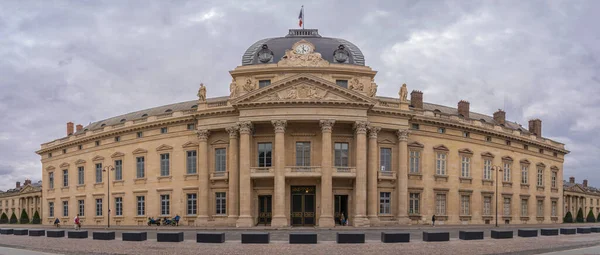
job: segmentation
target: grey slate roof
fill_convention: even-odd
[[[587,187],[584,187],[583,184],[575,183],[570,183],[569,181],[563,180],[563,189],[565,189],[570,188],[574,186],[578,186],[583,190],[590,193],[596,193],[596,195],[600,194],[600,189],[588,185]]]
[[[441,113],[451,115],[458,115],[458,109],[456,108],[445,106],[429,103],[424,102],[423,105],[424,110],[432,111],[439,110]],[[482,120],[489,124],[500,125],[492,118],[494,117],[474,112],[469,112],[469,118],[476,120]],[[524,133],[528,134],[529,133],[528,129],[522,126],[515,122],[509,121],[505,121],[504,127],[514,130],[520,130]]]

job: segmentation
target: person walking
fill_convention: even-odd
[[[341,226],[345,226],[345,224],[346,220],[343,211],[340,215],[340,222]]]
[[[435,217],[435,213],[432,217],[432,226],[435,226],[435,222],[436,218]]]
[[[54,224],[58,229],[60,226],[60,221],[57,217],[54,222]]]
[[[80,222],[79,215],[78,213],[74,219],[74,224],[75,230],[80,230],[81,227]]]

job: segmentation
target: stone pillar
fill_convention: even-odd
[[[377,157],[378,153],[378,149],[377,136],[381,128],[377,127],[369,126],[368,128],[369,132],[368,157],[368,170],[367,179],[368,183],[367,188],[367,201],[368,203],[367,214],[371,225],[375,225],[379,222],[378,217],[378,203],[379,199],[378,194],[378,162],[379,162]],[[390,168],[385,170],[391,170]]]
[[[239,191],[240,215],[236,223],[236,227],[252,227],[254,223],[251,212],[252,192],[252,187],[250,173],[250,136],[252,127],[252,123],[249,121],[239,122],[240,141],[239,162],[240,160]]]
[[[322,130],[322,136],[321,169],[321,211],[319,219],[319,227],[332,227],[336,225],[333,218],[333,201],[332,178],[332,170],[333,172],[332,163],[332,130],[335,120],[320,120],[320,126]]]
[[[367,200],[366,196],[367,180],[367,150],[366,135],[368,122],[364,121],[355,121],[354,127],[356,134],[356,167],[355,192],[355,209],[354,226],[362,227],[366,227],[370,226],[369,221],[366,216],[366,208]]]
[[[235,225],[239,215],[239,203],[238,199],[239,189],[239,179],[238,152],[239,148],[238,143],[238,133],[239,127],[237,125],[226,128],[226,130],[229,134],[228,169],[229,173],[228,180],[228,218],[232,225]]]
[[[198,139],[199,143],[198,154],[198,176],[199,180],[198,193],[198,208],[197,225],[205,225],[208,223],[209,201],[208,197],[209,189],[208,154],[208,139],[210,132],[209,130],[197,130]]]
[[[398,199],[397,218],[400,224],[409,224],[408,211],[408,150],[407,143],[410,132],[409,130],[398,130],[397,133],[399,144],[399,148],[398,152],[399,164],[397,176],[397,189]]]
[[[288,225],[286,216],[285,215],[285,148],[285,129],[287,124],[287,120],[271,120],[274,127],[275,136],[274,159],[274,167],[275,165],[274,174],[274,213],[271,224],[272,227],[282,227]]]

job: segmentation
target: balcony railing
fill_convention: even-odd
[[[287,166],[285,170],[285,175],[291,177],[296,176],[301,177],[316,176],[320,176],[321,174],[321,167],[319,166]]]
[[[378,171],[378,179],[381,180],[396,180],[396,172],[394,171]]]
[[[228,178],[228,172],[214,172],[210,174],[210,180],[227,180]]]
[[[334,166],[333,176],[336,177],[348,177],[353,178],[351,177],[356,177],[356,168],[354,167],[338,166]]]
[[[252,178],[264,178],[273,177],[274,175],[273,168],[269,167],[251,167],[250,172],[250,174]]]

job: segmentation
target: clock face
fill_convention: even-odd
[[[301,44],[297,46],[296,45],[295,52],[298,54],[306,54],[310,52],[311,50],[311,46],[307,44]]]

